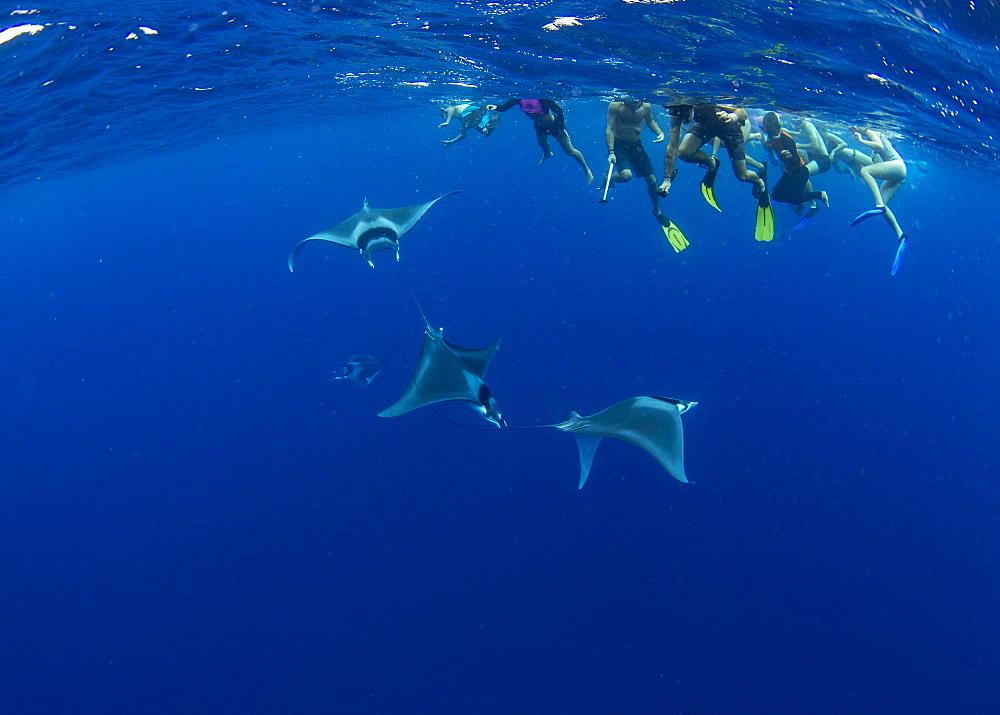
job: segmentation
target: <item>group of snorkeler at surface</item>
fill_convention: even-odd
[[[726,148],[736,180],[750,185],[756,204],[755,239],[768,242],[774,238],[774,219],[771,200],[789,204],[802,217],[792,230],[804,228],[822,207],[831,205],[827,191],[813,189],[813,178],[831,170],[863,180],[874,198],[874,208],[860,213],[851,223],[852,227],[874,216],[882,216],[894,233],[898,244],[891,274],[896,274],[908,239],[888,205],[907,179],[907,164],[885,134],[872,128],[850,127],[851,138],[865,149],[854,148],[823,120],[783,116],[773,111],[749,113],[745,108],[709,103],[663,105],[670,122],[669,137],[661,129],[648,102],[629,99],[608,103],[605,136],[608,151],[602,203],[606,203],[608,190],[616,184],[625,183],[637,175],[645,182],[653,213],[674,250],[678,252],[690,245],[683,233],[660,209],[660,200],[668,195],[677,172],[676,160],[699,165],[706,171],[700,187],[704,198],[714,208],[721,211],[713,190],[721,162],[717,155],[722,145]],[[581,152],[573,146],[561,106],[551,99],[514,98],[495,104],[460,104],[441,108],[444,128],[455,118],[462,124],[461,134],[442,143],[450,145],[465,138],[470,128],[488,136],[500,124],[500,114],[516,106],[533,122],[536,139],[543,152],[540,164],[553,156],[549,142],[550,137],[583,168],[588,185],[594,183],[594,176]],[[662,181],[657,182],[653,164],[640,138],[644,125],[655,135],[653,143],[666,142]],[[760,162],[745,152],[747,144],[757,141],[768,155]],[[782,175],[769,191],[768,160],[782,169]]]

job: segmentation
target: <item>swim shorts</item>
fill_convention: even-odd
[[[655,174],[651,162],[642,145],[640,139],[630,143],[616,137],[614,143],[614,151],[617,161],[616,170],[631,169],[635,176],[645,177]]]
[[[721,139],[727,150],[731,161],[746,160],[743,133],[740,125],[733,122],[719,120],[713,116],[709,116],[704,112],[698,112],[699,120],[691,123],[687,132],[696,135],[701,139],[703,144],[717,137]]]

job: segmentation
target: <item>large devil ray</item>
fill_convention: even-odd
[[[392,249],[399,261],[399,239],[417,223],[428,209],[441,199],[462,192],[452,191],[426,203],[407,207],[388,209],[371,208],[365,200],[362,210],[343,222],[332,228],[305,239],[293,248],[288,259],[289,270],[293,271],[294,259],[304,244],[316,240],[327,241],[358,250],[373,268],[371,254],[379,250]]]
[[[469,402],[479,413],[499,427],[507,427],[491,392],[484,382],[485,373],[501,342],[499,338],[489,346],[478,349],[464,348],[445,341],[442,336],[443,330],[435,330],[428,325],[424,332],[421,353],[407,390],[392,406],[378,413],[380,417],[396,417],[424,406],[439,402],[456,400]]]
[[[653,456],[668,473],[680,482],[687,483],[683,462],[683,436],[680,415],[698,403],[696,402],[655,396],[640,396],[625,400],[593,415],[583,417],[572,411],[569,420],[552,426],[562,431],[573,433],[576,438],[580,456],[581,467],[579,489],[583,487],[588,477],[596,450],[604,436],[623,440],[641,448]]]

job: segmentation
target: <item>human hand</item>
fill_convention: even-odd
[[[784,160],[789,162],[792,158],[792,153],[788,150],[782,150],[778,155]]]
[[[608,153],[608,162],[609,164],[613,164],[617,163],[616,154],[612,151]]]
[[[665,135],[661,131],[653,141],[653,143],[658,143],[664,141]]]
[[[658,188],[658,192],[661,197],[665,197],[669,193],[672,183],[670,178],[665,178],[661,183]]]
[[[497,109],[497,105],[493,104],[488,104],[484,106],[487,111],[494,111]]]

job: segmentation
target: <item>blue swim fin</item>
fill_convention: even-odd
[[[865,211],[860,214],[851,221],[851,227],[855,226],[864,221],[874,216],[880,215],[884,215],[886,210],[885,207],[879,207]]]
[[[895,276],[899,268],[908,239],[908,234],[903,234],[899,240],[898,246],[891,272],[891,275]]]
[[[809,224],[812,219],[812,215],[806,215],[799,220],[791,229],[791,231],[795,231],[801,229],[805,227]]]

